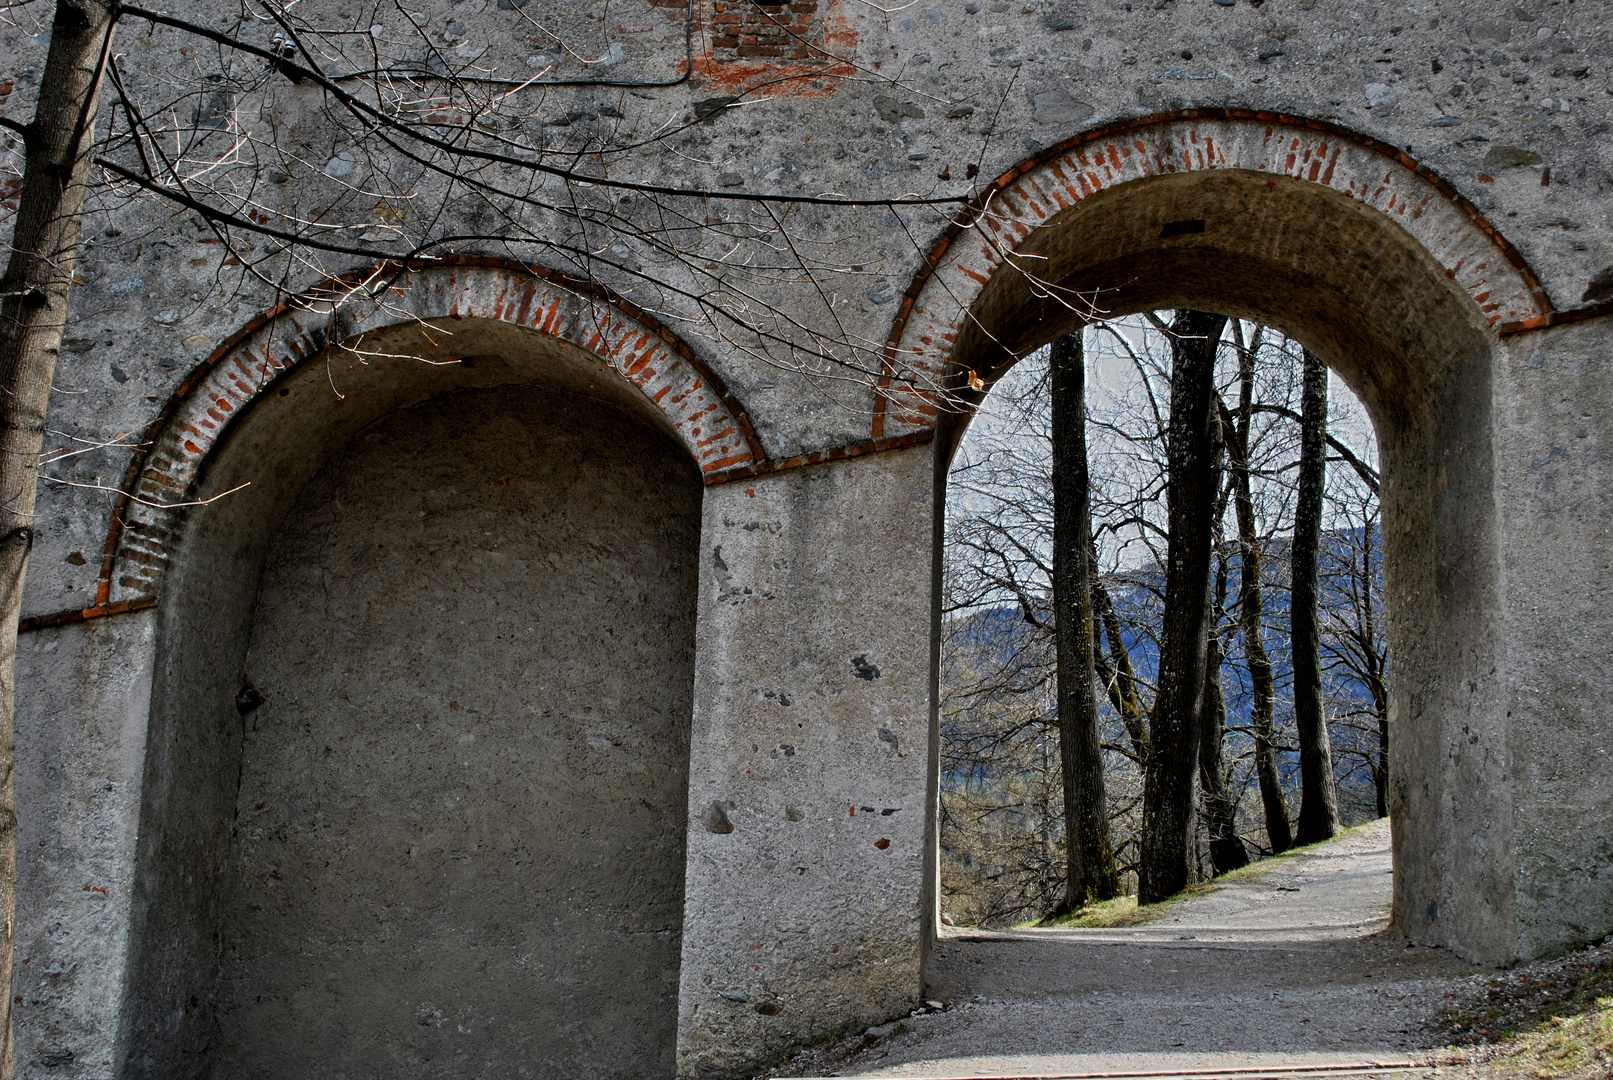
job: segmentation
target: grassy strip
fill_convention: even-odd
[[[1584,1011],[1576,1015],[1559,1015],[1538,1025],[1535,1030],[1515,1035],[1502,1044],[1499,1054],[1489,1062],[1488,1072],[1493,1076],[1537,1080],[1562,1080],[1608,1076],[1613,1055],[1613,997],[1600,997],[1593,1000]]]
[[[1088,905],[1074,912],[1022,924],[1022,928],[1119,928],[1143,925],[1159,920],[1176,909],[1182,902],[1218,891],[1225,884],[1257,881],[1301,856],[1325,850],[1327,843],[1312,846],[1293,848],[1279,855],[1264,858],[1206,882],[1194,883],[1166,900],[1140,908],[1134,895]],[[1328,844],[1349,837],[1379,823],[1375,821],[1342,830]]]
[[[1443,1023],[1458,1044],[1467,1044],[1474,1075],[1497,1080],[1584,1080],[1613,1076],[1613,948],[1604,942],[1558,960],[1535,964],[1489,978],[1482,989],[1445,1011]]]

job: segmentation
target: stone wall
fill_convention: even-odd
[[[212,1069],[233,1076],[457,1076],[490,1070],[509,1076],[655,1077],[671,1072],[681,926],[699,495],[691,467],[659,432],[535,388],[452,393],[388,417],[367,428],[304,489],[268,559],[245,663],[245,678],[265,702],[246,716],[231,836]]]
[[[699,525],[631,519],[685,538],[695,632],[688,761],[654,761],[658,784],[687,765],[690,796],[679,827],[656,817],[656,836],[689,835],[677,997],[636,997],[685,1075],[740,1075],[791,1046],[896,1014],[918,999],[933,911],[933,568],[943,466],[967,416],[940,409],[937,385],[968,395],[1074,321],[1038,278],[1093,297],[1097,314],[1189,303],[1273,322],[1323,355],[1368,402],[1383,441],[1392,650],[1396,657],[1396,920],[1410,934],[1491,963],[1551,952],[1613,931],[1603,892],[1609,768],[1597,749],[1609,698],[1603,455],[1613,204],[1613,24],[1586,0],[1342,4],[1324,0],[953,0],[908,7],[659,2],[584,30],[617,84],[516,90],[511,134],[564,155],[662,133],[655,152],[613,161],[611,176],[729,193],[969,196],[969,207],[796,207],[787,220],[823,267],[816,283],[783,276],[748,283],[786,322],[874,346],[868,373],[816,370],[742,341],[689,300],[707,286],[640,239],[585,267],[498,242],[470,243],[371,302],[312,314],[229,261],[206,228],[153,202],[96,202],[51,406],[50,430],[101,447],[51,466],[27,588],[18,706],[19,902],[15,996],[23,1076],[182,1075],[207,1069],[249,981],[297,984],[295,970],[269,971],[256,919],[323,920],[306,907],[267,914],[236,906],[238,784],[263,784],[265,809],[286,806],[288,775],[327,776],[290,742],[246,744],[236,703],[254,637],[348,656],[340,619],[318,607],[312,528],[336,514],[343,481],[316,479],[361,431],[392,431],[400,444],[365,460],[402,469],[423,446],[401,427],[460,401],[529,428],[552,400],[627,419],[612,445],[679,479],[654,494],[685,508],[704,479]],[[263,205],[363,231],[434,219],[486,236],[475,207],[425,178],[409,201],[377,196],[390,178],[340,158],[316,87],[278,85],[270,125],[298,146],[298,163],[255,190]],[[540,3],[428,0],[412,9],[435,42],[523,73]],[[366,636],[419,641],[397,608],[449,580],[430,558],[367,577],[344,555],[336,593],[371,597]],[[584,620],[553,584],[458,552],[451,567],[465,597],[496,595],[524,616]],[[46,36],[0,28],[0,111],[29,116]],[[126,77],[154,85],[198,62],[171,29],[122,28]],[[382,774],[426,798],[417,769],[457,753],[457,741],[391,760],[362,754],[318,784]],[[606,468],[591,425],[571,416],[543,468]],[[366,859],[395,853],[396,815],[349,812],[345,834]],[[315,265],[264,264],[295,292],[369,267],[333,254]],[[496,920],[473,944],[483,958],[517,956],[501,900],[446,910]],[[468,461],[525,453],[521,435],[467,424]],[[375,715],[319,706],[303,733],[377,732]],[[472,1001],[471,976],[443,960],[432,1008]],[[411,490],[331,535],[346,543],[427,495]],[[500,605],[464,639],[510,664],[493,628],[522,621]],[[270,664],[260,725],[289,705],[269,681],[333,690]],[[767,225],[762,212],[714,199],[703,217],[739,228]],[[374,693],[400,716],[409,684],[432,673],[402,668]],[[441,880],[482,880],[468,849],[450,845]],[[486,692],[511,709],[526,688],[497,666]],[[288,817],[272,842],[303,853],[313,822]],[[583,764],[606,752],[581,727],[562,750]],[[579,590],[620,583],[604,561],[572,574]],[[368,977],[391,978],[403,953],[381,949]],[[575,222],[558,212],[532,233],[568,237]],[[446,668],[430,693],[465,708]],[[476,813],[508,818],[497,784]],[[651,224],[653,199],[615,209]],[[330,0],[321,17],[359,17]]]

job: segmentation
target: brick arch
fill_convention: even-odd
[[[598,356],[659,408],[710,484],[757,472],[769,464],[741,404],[687,344],[645,312],[596,285],[547,270],[497,259],[461,259],[422,267],[380,267],[330,280],[259,316],[225,342],[179,386],[151,427],[124,480],[104,552],[96,606],[86,616],[148,606],[154,601],[185,511],[172,505],[194,498],[200,472],[231,422],[286,375],[321,355],[330,344],[400,324],[433,320],[488,319],[523,327],[571,344]]]
[[[940,411],[933,388],[942,385],[953,346],[973,304],[1005,257],[1044,222],[1095,194],[1136,180],[1170,174],[1240,169],[1319,184],[1382,213],[1416,239],[1470,297],[1493,332],[1527,329],[1550,321],[1557,312],[1530,266],[1499,230],[1447,181],[1397,148],[1333,123],[1280,114],[1236,109],[1194,109],[1134,118],[1086,132],[1026,159],[987,186],[936,242],[903,298],[887,343],[871,431],[876,440],[934,428]]]

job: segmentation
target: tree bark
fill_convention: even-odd
[[[1239,588],[1240,621],[1251,688],[1251,720],[1254,733],[1254,757],[1268,839],[1273,854],[1282,853],[1292,845],[1288,812],[1275,761],[1274,728],[1275,685],[1273,671],[1263,640],[1263,595],[1261,585],[1262,554],[1254,516],[1249,465],[1250,426],[1253,408],[1256,341],[1252,341],[1249,348],[1240,350],[1240,399],[1235,434],[1229,442],[1234,472],[1234,503],[1239,532],[1240,581]]]
[[[1379,818],[1388,817],[1387,797],[1389,768],[1388,754],[1389,750],[1388,699],[1385,676],[1376,646],[1376,631],[1373,607],[1373,524],[1369,518],[1363,531],[1361,624],[1362,636],[1367,647],[1363,652],[1367,662],[1368,686],[1373,698],[1378,730],[1378,743],[1376,765],[1372,771],[1375,790],[1376,813]]]
[[[1226,322],[1225,316],[1185,310],[1177,312],[1172,324],[1171,408],[1167,437],[1167,545],[1166,594],[1162,625],[1158,683],[1151,727],[1151,757],[1145,774],[1138,902],[1146,905],[1169,898],[1189,883],[1192,863],[1190,845],[1201,730],[1210,603],[1211,523],[1216,496],[1213,433],[1216,347]]]
[[[1296,832],[1297,844],[1310,844],[1333,837],[1339,829],[1336,789],[1322,691],[1319,621],[1319,562],[1326,462],[1327,391],[1328,374],[1325,365],[1307,349],[1303,351],[1301,449],[1292,556],[1290,612],[1295,713],[1301,772],[1301,805]]]
[[[1378,740],[1377,767],[1372,771],[1375,788],[1375,809],[1377,817],[1382,818],[1387,817],[1389,813],[1387,799],[1389,768],[1388,761],[1389,739],[1388,718],[1381,712],[1378,717]]]
[[[1204,703],[1205,718],[1200,753],[1200,780],[1203,791],[1204,812],[1212,869],[1217,876],[1249,864],[1250,859],[1243,842],[1236,832],[1236,804],[1228,791],[1224,749],[1226,709],[1219,670],[1223,658],[1217,634],[1211,633],[1208,638]]]
[[[34,511],[40,452],[52,381],[65,322],[78,248],[99,91],[115,21],[112,4],[90,0],[58,0],[35,116],[22,130],[25,166],[6,269],[0,280],[0,912],[7,930],[0,939],[0,972],[12,970],[16,824],[13,775],[13,722],[17,637],[24,579],[34,534]],[[4,1038],[2,1074],[12,1076],[11,995],[5,994],[0,1009],[0,1037]]]
[[[1089,547],[1090,583],[1094,611],[1094,651],[1095,665],[1102,676],[1112,705],[1121,718],[1139,761],[1146,762],[1149,752],[1149,736],[1147,716],[1137,692],[1134,673],[1117,614],[1110,597],[1097,572],[1096,545]],[[1104,663],[1098,646],[1098,628],[1100,624],[1108,642],[1109,658]]]
[[[1212,535],[1215,549],[1216,566],[1213,590],[1210,629],[1207,635],[1202,728],[1199,769],[1203,801],[1203,812],[1212,870],[1216,876],[1249,864],[1248,854],[1236,831],[1236,802],[1229,794],[1224,753],[1226,722],[1226,704],[1221,681],[1222,653],[1219,631],[1225,616],[1224,606],[1229,574],[1228,560],[1223,541],[1226,488],[1222,485],[1220,464],[1222,443],[1227,435],[1217,413],[1215,421],[1215,445],[1217,498],[1213,513]]]
[[[1120,893],[1108,818],[1094,669],[1090,550],[1091,543],[1090,496],[1085,433],[1084,360],[1080,331],[1055,340],[1051,350],[1052,473],[1054,502],[1053,581],[1057,667],[1056,674],[1067,849],[1066,908],[1073,912],[1091,901],[1111,899]]]

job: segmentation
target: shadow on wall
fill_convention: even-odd
[[[207,485],[255,484],[193,516],[166,582],[140,841],[128,1076],[276,1078],[476,1075],[659,1077],[672,1072],[684,887],[684,843],[701,482],[696,467],[642,396],[580,351],[506,327],[459,328],[455,345],[487,348],[469,363],[433,366],[404,359],[354,366],[336,399],[323,369],[295,374],[240,422],[216,457]]]

